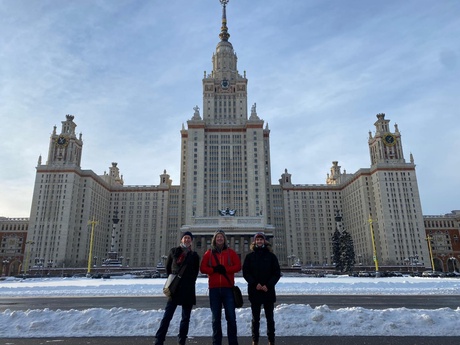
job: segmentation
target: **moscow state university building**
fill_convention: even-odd
[[[31,244],[30,268],[38,257],[54,267],[86,267],[91,243],[96,267],[100,265],[110,252],[117,252],[124,264],[133,267],[151,267],[162,261],[170,248],[178,244],[181,232],[188,230],[194,234],[194,248],[201,255],[208,249],[214,232],[219,229],[226,231],[231,247],[243,258],[249,252],[253,234],[260,231],[267,235],[282,265],[290,265],[298,260],[304,265],[331,265],[332,248],[331,237],[336,228],[345,229],[352,235],[357,264],[373,265],[375,252],[381,265],[404,265],[404,258],[417,256],[420,263],[428,267],[430,263],[413,156],[406,161],[403,151],[402,138],[397,125],[392,126],[384,114],[376,114],[374,132],[369,132],[368,141],[370,165],[353,173],[342,172],[337,161],[333,162],[329,172],[325,172],[325,184],[296,184],[288,170],[276,172],[277,182],[272,184],[270,145],[270,129],[258,113],[256,105],[247,104],[248,79],[245,72],[240,75],[227,24],[227,1],[222,1],[222,14],[219,40],[212,56],[212,69],[210,73],[205,72],[202,81],[203,98],[201,107],[195,107],[185,125],[180,129],[181,161],[179,181],[175,185],[166,171],[159,171],[158,185],[142,186],[125,185],[117,163],[113,163],[103,175],[82,168],[80,164],[84,152],[82,136],[76,134],[77,120],[73,115],[66,115],[60,128],[53,128],[46,163],[39,157],[27,239]]]

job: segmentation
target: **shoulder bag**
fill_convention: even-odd
[[[168,278],[167,279],[163,288],[163,292],[168,298],[172,297],[176,291],[179,285],[180,280],[184,272],[187,265],[185,262],[177,274],[169,274]]]

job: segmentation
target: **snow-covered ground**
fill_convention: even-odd
[[[365,335],[388,336],[460,336],[460,279],[442,278],[395,277],[389,278],[354,278],[345,276],[318,278],[284,276],[277,285],[277,295],[308,294],[323,295],[327,294],[366,295],[459,295],[459,305],[456,309],[444,308],[435,310],[402,308],[378,310],[359,308],[344,308],[331,311],[326,304],[312,309],[309,305],[281,304],[276,307],[275,316],[277,336],[314,336]],[[0,338],[35,337],[138,336],[154,336],[164,310],[150,310],[147,305],[145,310],[114,308],[110,309],[94,308],[81,311],[73,310],[32,310],[16,311],[6,310],[0,314]],[[165,279],[130,279],[126,276],[125,279],[99,279],[77,278],[9,279],[0,282],[0,297],[54,297],[77,296],[162,296],[162,289]],[[211,328],[211,314],[209,308],[195,308],[192,313],[189,336],[209,336]],[[238,330],[239,335],[246,336],[250,333],[251,312],[249,306],[237,310]],[[178,332],[181,311],[178,309],[171,324],[168,335],[175,336]],[[207,295],[207,278],[199,278],[197,282],[197,295]],[[246,295],[246,285],[243,278],[236,278],[237,284]],[[261,334],[267,333],[264,318],[261,323]],[[282,303],[282,295],[277,300]]]

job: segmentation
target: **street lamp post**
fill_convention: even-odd
[[[448,259],[452,261],[452,270],[454,274],[456,271],[456,258],[452,256],[453,257],[451,257]]]
[[[166,263],[166,261],[168,257],[169,256],[163,255],[162,254],[161,258],[163,262],[163,265],[167,264]]]
[[[24,266],[24,276],[27,276],[28,269],[29,263],[29,261],[31,250],[30,246],[36,243],[32,241],[26,241],[26,249],[27,249],[26,254],[26,260]],[[28,247],[28,250],[27,248]]]
[[[369,217],[369,223],[370,227],[371,235],[373,250],[373,259],[375,264],[376,276],[377,277],[379,277],[380,276],[379,271],[377,255],[375,240],[374,232],[372,223],[374,223],[370,215]]]
[[[89,251],[88,264],[87,271],[87,275],[90,275],[91,269],[91,265],[92,253],[93,245],[94,231],[95,227],[98,223],[93,217],[93,220],[88,222],[89,225],[91,225],[90,245]]]
[[[409,259],[408,258],[404,258],[404,263],[407,268],[406,268],[408,272],[409,270]]]
[[[6,276],[7,274],[7,267],[10,261],[7,259],[5,259],[2,261],[3,265],[3,276]]]
[[[413,271],[417,271],[418,273],[418,256],[416,256],[418,255],[414,256],[414,260],[413,260],[415,268],[413,268]]]
[[[433,256],[431,242],[432,238],[429,234],[426,238],[426,239],[428,243],[430,258],[431,263],[432,267],[432,270],[434,273],[435,269],[434,260]]]
[[[43,258],[41,258],[39,259],[41,271],[41,277],[43,277],[44,271],[44,265],[45,259]]]

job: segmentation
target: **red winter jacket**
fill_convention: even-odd
[[[239,257],[235,251],[229,248],[227,248],[220,252],[216,251],[212,252],[211,250],[206,251],[201,262],[200,269],[201,272],[208,275],[208,284],[209,288],[233,287],[234,283],[234,273],[241,271],[241,262]],[[228,281],[225,276],[219,273],[214,273],[213,268],[218,264],[223,265],[226,269],[226,274],[229,279]],[[218,261],[216,263],[216,256]]]

